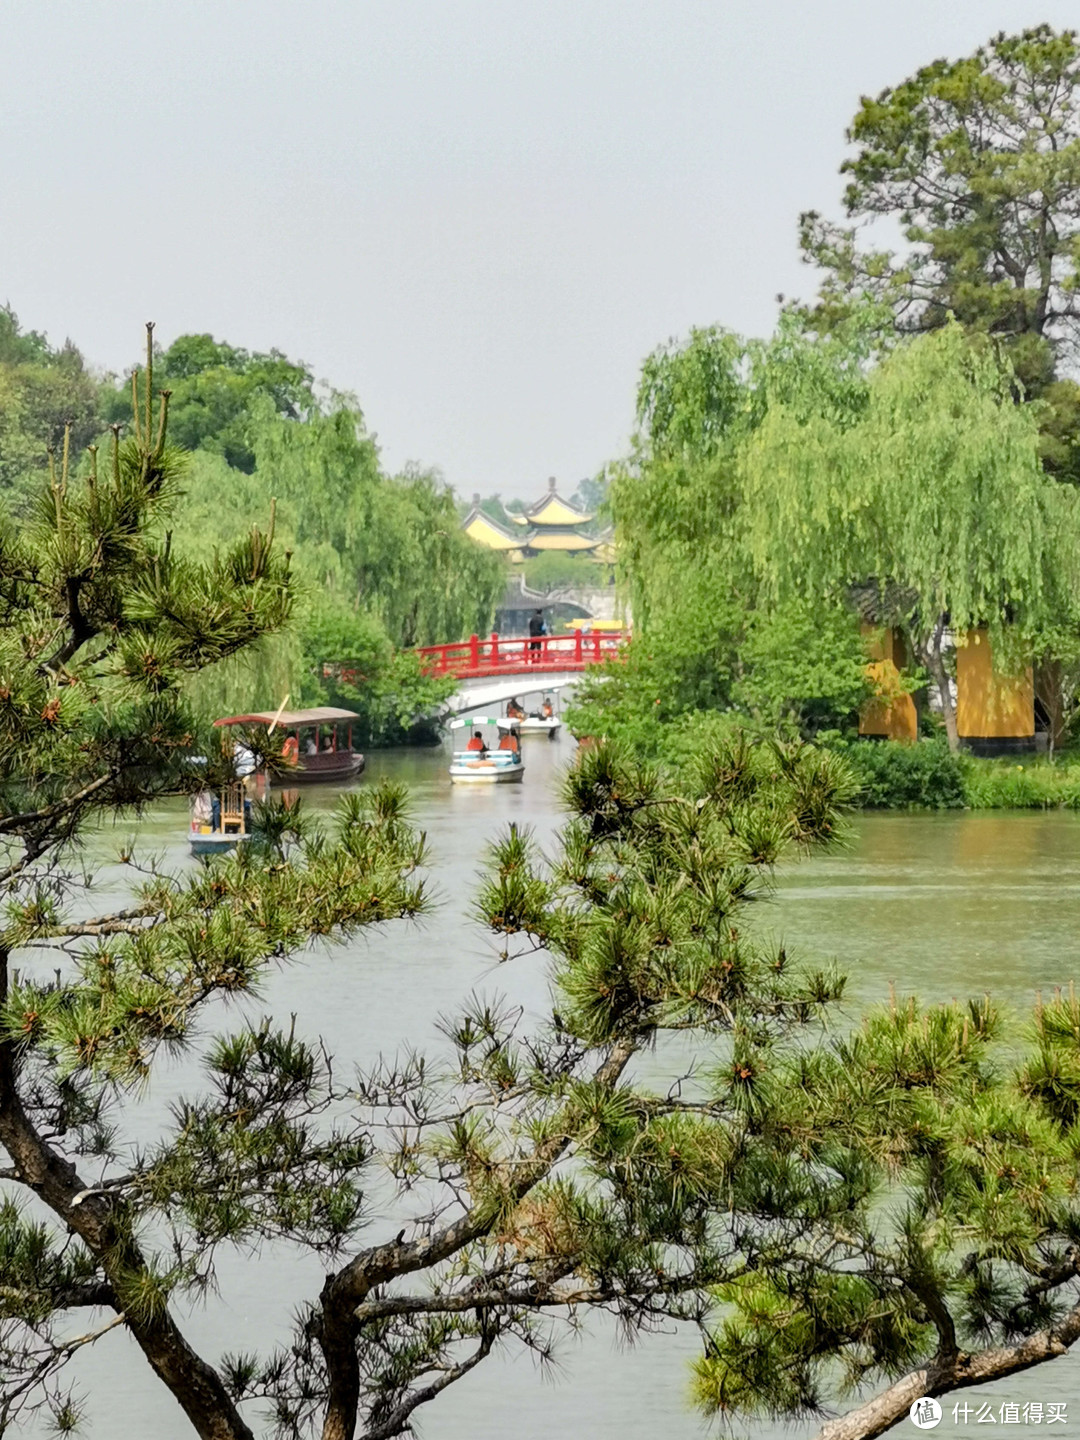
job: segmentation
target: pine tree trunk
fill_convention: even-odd
[[[145,1263],[134,1242],[123,1237],[116,1225],[110,1202],[101,1196],[84,1198],[87,1187],[74,1165],[42,1138],[25,1109],[19,1092],[17,1060],[12,1042],[0,1042],[0,1141],[23,1181],[81,1239],[103,1268],[114,1296],[121,1297],[127,1285],[136,1285]],[[252,1432],[240,1415],[217,1372],[194,1351],[180,1331],[167,1307],[157,1312],[127,1314],[126,1325],[160,1379],[168,1386],[201,1440],[255,1440]],[[0,1003],[6,998],[8,985],[8,953],[0,950]]]

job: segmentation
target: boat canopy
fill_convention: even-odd
[[[352,722],[359,718],[358,713],[332,707],[318,707],[305,710],[270,712],[256,712],[226,717],[213,722],[215,727],[224,727],[236,725],[263,725],[286,729],[293,729],[347,721]]]
[[[499,716],[473,716],[471,717],[459,717],[452,720],[449,727],[452,731],[467,728],[477,728],[485,726],[496,727],[506,730],[518,729],[519,721],[513,717]]]

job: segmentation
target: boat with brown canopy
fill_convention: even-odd
[[[238,726],[265,726],[269,732],[287,731],[283,752],[296,766],[288,775],[288,783],[311,783],[349,780],[360,774],[365,767],[365,756],[353,749],[352,738],[353,723],[359,718],[354,712],[332,707],[318,707],[304,710],[282,710],[275,712],[254,712],[217,719],[214,727],[223,728]]]

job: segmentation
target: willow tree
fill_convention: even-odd
[[[796,317],[787,314],[770,342],[749,341],[717,327],[692,331],[687,340],[661,347],[643,363],[637,398],[637,424],[631,456],[614,468],[611,495],[622,581],[629,591],[637,638],[627,663],[612,668],[598,687],[587,680],[578,697],[580,720],[594,734],[597,715],[610,721],[639,712],[664,722],[693,710],[747,705],[756,713],[776,715],[781,675],[766,673],[798,623],[795,607],[774,610],[761,588],[746,543],[741,453],[773,403],[786,403],[798,410],[827,402],[841,415],[861,406],[870,329],[861,319],[814,345],[808,342]],[[783,664],[797,692],[778,707],[787,715],[831,709],[828,697],[852,693],[846,643],[841,675],[829,673],[835,652],[835,626],[826,637],[814,623],[804,627],[807,664],[797,677]],[[606,733],[631,730],[616,723]]]
[[[997,653],[1027,656],[1042,647],[1045,629],[1075,620],[1074,592],[1080,524],[1075,495],[1047,482],[1040,465],[1037,426],[1029,409],[1013,403],[1010,372],[986,344],[971,343],[957,323],[898,348],[867,376],[863,407],[838,415],[826,395],[819,404],[774,403],[742,454],[748,541],[761,582],[775,596],[794,594],[837,605],[849,604],[852,586],[874,586],[879,618],[902,629],[939,690],[950,744],[959,743],[946,663],[946,636],[986,625],[998,639]]]
[[[267,493],[278,497],[295,530],[298,562],[326,589],[381,621],[394,645],[408,647],[459,639],[488,626],[505,581],[499,558],[463,534],[451,490],[434,473],[413,468],[393,477],[382,471],[377,448],[356,406],[340,404],[329,413],[297,423],[264,412],[252,425],[257,479]]]

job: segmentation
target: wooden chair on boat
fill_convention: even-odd
[[[241,781],[223,786],[221,794],[221,833],[226,834],[233,833],[242,835],[246,833],[245,789]]]

